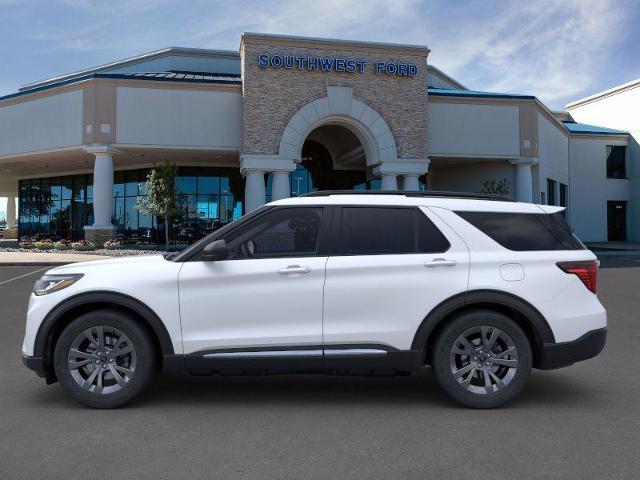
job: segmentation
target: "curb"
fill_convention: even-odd
[[[0,262],[0,267],[5,266],[57,266],[66,265],[72,263],[79,263],[71,261],[72,262]]]

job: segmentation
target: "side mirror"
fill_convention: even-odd
[[[227,248],[225,240],[220,239],[208,244],[203,250],[201,257],[201,260],[206,261],[214,261],[227,259],[229,256],[229,252]]]

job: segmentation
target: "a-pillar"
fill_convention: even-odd
[[[84,227],[85,233],[85,239],[94,243],[100,246],[106,241],[114,236],[115,228],[112,224],[113,212],[113,184],[114,178],[113,161],[114,149],[108,145],[93,145],[85,148],[85,151],[94,155],[93,184],[93,201],[94,223]]]
[[[516,200],[520,202],[533,203],[533,176],[532,167],[537,164],[537,158],[533,157],[523,157],[509,161],[510,163],[516,166],[516,190],[515,192]]]

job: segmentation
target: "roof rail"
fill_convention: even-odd
[[[424,191],[393,191],[371,190],[322,190],[311,192],[300,195],[302,197],[321,197],[335,195],[402,195],[408,197],[426,197],[449,198],[474,199],[483,200],[500,201],[515,202],[512,198],[503,195],[465,192],[437,191],[430,190]]]

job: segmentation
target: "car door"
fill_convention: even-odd
[[[224,236],[229,252],[229,259],[214,261],[187,261],[179,274],[180,306],[184,350],[187,355],[195,352],[227,358],[232,354],[256,357],[264,350],[272,352],[269,356],[284,355],[293,350],[314,348],[321,363],[322,321],[322,302],[325,268],[327,257],[322,239],[329,214],[321,207],[273,207]]]
[[[326,356],[331,354],[332,345],[344,352],[345,348],[365,354],[375,353],[376,347],[409,350],[418,327],[429,311],[444,300],[467,289],[469,266],[469,253],[466,245],[459,236],[431,211],[426,208],[409,207],[345,206],[334,214],[334,236],[339,238],[331,249],[337,254],[328,259],[326,270],[323,338]]]

